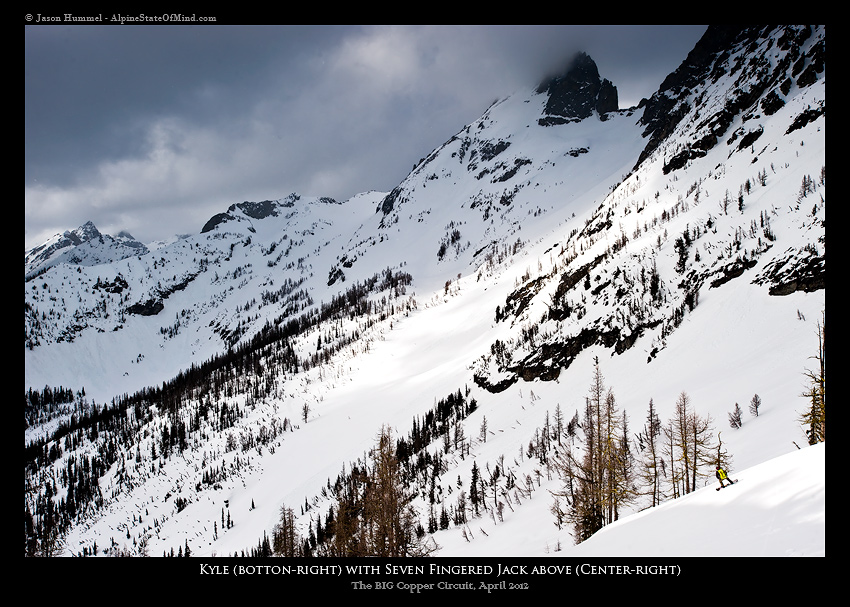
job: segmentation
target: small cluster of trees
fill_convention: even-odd
[[[440,243],[437,254],[438,261],[442,261],[450,248],[454,248],[457,255],[459,255],[463,250],[469,246],[469,242],[463,247],[460,241],[462,237],[453,220],[447,227],[447,232]]]
[[[308,537],[303,538],[296,529],[294,512],[284,505],[270,543],[274,556],[320,556],[341,557],[364,556],[393,557],[417,557],[426,556],[438,548],[432,539],[428,538],[412,503],[414,496],[408,492],[402,478],[402,469],[396,454],[396,444],[391,430],[385,426],[381,430],[370,453],[369,461],[352,467],[349,473],[340,475],[334,485],[335,503],[330,510],[324,524],[320,520],[315,533],[311,524]]]
[[[801,396],[809,400],[809,406],[800,416],[799,420],[804,429],[808,444],[812,445],[825,441],[825,323],[819,322],[817,332],[818,345],[817,354],[812,357],[817,363],[816,369],[807,369],[804,373],[808,381],[808,388]],[[736,429],[742,426],[742,419],[743,411],[737,402],[734,408],[729,414],[729,422],[731,427]],[[758,416],[762,401],[758,394],[754,394],[749,406],[749,412],[754,417]]]
[[[566,444],[558,449],[554,461],[563,483],[563,489],[556,494],[556,499],[565,499],[567,509],[558,508],[559,517],[572,525],[576,542],[584,541],[604,526],[617,520],[622,509],[644,495],[653,507],[668,498],[674,498],[697,490],[701,480],[712,474],[715,463],[729,467],[730,459],[719,441],[715,443],[711,416],[700,416],[694,409],[687,394],[682,391],[677,400],[673,416],[666,424],[662,423],[651,399],[644,428],[636,436],[636,452],[632,450],[626,413],[619,413],[613,391],[606,389],[597,359],[582,421],[578,424],[583,438],[579,444]]]
[[[584,435],[584,442],[578,449],[566,446],[556,452],[554,464],[565,485],[559,496],[565,498],[567,503],[566,520],[573,525],[576,543],[583,541],[607,524],[618,519],[620,508],[631,500],[633,479],[632,460],[629,450],[628,427],[626,414],[619,414],[613,391],[606,389],[597,358],[589,393],[585,401],[584,417],[580,424]]]
[[[436,401],[434,407],[423,415],[414,417],[411,429],[406,435],[395,438],[388,428],[383,428],[371,453],[371,463],[359,460],[341,472],[333,483],[329,480],[323,495],[332,495],[335,502],[325,516],[313,517],[303,536],[297,532],[293,510],[285,506],[281,508],[280,518],[267,542],[269,554],[284,556],[425,556],[437,548],[426,536],[439,528],[448,529],[450,519],[457,525],[465,523],[467,506],[476,513],[483,500],[484,484],[472,476],[469,505],[462,490],[459,508],[450,517],[443,504],[439,522],[434,507],[437,502],[442,502],[438,479],[447,469],[446,456],[454,451],[461,459],[468,453],[472,439],[466,436],[462,421],[477,409],[476,400],[468,398],[469,391],[459,389]],[[411,503],[418,493],[430,503],[431,511],[426,530]],[[440,440],[442,447],[431,453],[427,447]],[[258,554],[264,554],[261,541],[257,547]],[[482,433],[486,428],[486,422],[482,422]]]
[[[84,388],[75,395],[74,391],[69,388],[46,386],[40,391],[29,388],[25,394],[25,429],[37,424],[47,422],[67,412],[70,407],[64,406],[72,404],[76,401],[83,406]]]
[[[469,399],[460,388],[458,390],[436,401],[433,408],[421,416],[414,417],[411,429],[407,436],[398,439],[397,454],[404,470],[405,478],[410,479],[423,472],[428,466],[430,457],[425,449],[433,440],[443,439],[444,450],[447,454],[453,450],[468,451],[469,441],[464,433],[462,421],[477,409],[477,401],[473,398]]]
[[[729,419],[730,427],[737,429],[743,425],[743,411],[738,403],[736,401],[734,408],[729,414]],[[749,406],[749,412],[753,417],[757,417],[759,414],[759,410],[761,407],[761,397],[756,393],[751,400]]]

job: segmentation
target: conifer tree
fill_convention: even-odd
[[[479,515],[479,507],[481,499],[478,487],[480,480],[480,473],[476,463],[474,460],[471,474],[472,474],[470,485],[470,492],[469,497],[474,517]]]
[[[589,503],[580,509],[582,524],[586,526],[582,534],[593,533],[602,527],[604,523],[604,466],[605,440],[603,411],[605,395],[604,381],[597,357],[594,368],[589,394],[586,400],[586,406],[584,427],[586,451],[583,474],[585,481],[582,492],[589,497]]]
[[[606,392],[604,415],[605,441],[604,456],[604,472],[605,488],[604,501],[606,505],[606,523],[610,523],[618,519],[620,506],[627,500],[628,488],[624,465],[628,458],[628,447],[622,443],[620,433],[623,427],[623,418],[619,417],[614,393],[610,389]]]
[[[335,486],[336,498],[336,507],[331,509],[326,520],[325,528],[326,536],[331,540],[327,544],[326,549],[329,556],[341,557],[364,556],[365,552],[362,539],[359,535],[360,525],[359,520],[363,506],[361,487],[364,481],[363,474],[357,467],[353,467],[351,473],[342,475]]]
[[[657,506],[661,501],[662,496],[661,483],[661,467],[662,463],[660,438],[662,426],[652,399],[650,399],[648,409],[646,422],[642,431],[638,436],[638,443],[641,454],[641,468],[640,477],[651,499],[651,506]]]
[[[613,485],[615,490],[614,495],[615,502],[614,509],[614,520],[618,520],[620,508],[624,507],[633,502],[637,495],[635,472],[635,463],[629,440],[629,426],[627,414],[624,410],[621,420],[621,434],[616,445],[616,452],[615,481]]]
[[[713,454],[714,446],[712,436],[713,429],[711,417],[702,417],[692,410],[689,396],[683,391],[677,399],[674,415],[664,429],[665,435],[665,455],[669,458],[671,465],[670,481],[673,487],[674,498],[696,490],[698,478],[706,475],[705,466],[713,463],[714,459]]]
[[[742,427],[742,411],[738,403],[735,403],[735,407],[729,414],[729,422],[731,427],[736,429]]]
[[[631,459],[628,447],[627,422],[617,412],[616,400],[612,390],[606,388],[597,358],[585,406],[584,418],[581,428],[583,435],[583,448],[580,455],[575,455],[571,447],[563,445],[555,451],[554,466],[565,485],[556,496],[565,498],[569,507],[565,518],[573,527],[576,542],[584,541],[604,525],[617,519],[620,507],[632,498]]]
[[[301,556],[301,550],[303,542],[295,527],[295,518],[293,510],[283,505],[280,510],[280,518],[272,533],[272,542],[271,547],[275,556],[288,557],[294,557]]]
[[[807,435],[808,443],[812,445],[825,441],[825,318],[823,323],[818,323],[818,354],[813,357],[817,362],[816,370],[806,370],[805,374],[809,380],[809,389],[802,395],[810,401],[809,407],[800,419]]]
[[[562,411],[559,402],[556,405],[554,416],[554,438],[559,445],[561,442],[561,438],[564,432],[564,419]]]
[[[670,496],[675,499],[684,494],[682,483],[683,476],[678,461],[677,453],[673,420],[671,418],[663,428],[663,452],[664,458],[661,462],[669,462],[669,472],[666,477],[670,486]],[[668,469],[668,464],[663,464],[665,469]]]
[[[444,530],[449,528],[449,517],[444,504],[441,507],[439,529]]]
[[[436,549],[436,545],[423,539],[423,535],[419,531],[418,517],[411,503],[413,498],[406,491],[402,482],[399,463],[395,451],[395,443],[390,429],[383,426],[372,453],[373,465],[365,490],[363,501],[363,512],[367,553],[371,556],[394,557],[406,557],[425,556]]]
[[[757,417],[759,413],[759,410],[761,406],[761,399],[758,394],[755,394],[752,399],[749,406],[749,410],[752,416]]]

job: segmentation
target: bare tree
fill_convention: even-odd
[[[280,510],[280,517],[278,522],[273,531],[272,538],[272,547],[274,555],[284,557],[296,557],[301,556],[302,541],[296,530],[294,513],[292,509],[283,505]]]
[[[662,425],[655,409],[654,402],[650,399],[646,423],[641,433],[637,435],[640,454],[640,472],[639,476],[648,493],[651,497],[651,507],[659,504],[662,498],[661,481],[662,473],[661,469],[662,461],[660,436],[662,431]]]
[[[388,557],[409,557],[426,556],[438,548],[432,539],[426,538],[412,504],[412,498],[405,489],[402,481],[400,466],[395,451],[395,446],[391,430],[383,426],[372,453],[373,464],[365,489],[363,501],[363,531],[368,555]]]
[[[561,491],[552,493],[559,498],[564,498],[569,507],[564,517],[573,527],[576,542],[584,541],[604,525],[612,522],[618,518],[620,507],[632,498],[631,462],[626,435],[628,431],[624,416],[619,416],[613,391],[606,389],[597,359],[588,395],[585,401],[585,413],[581,428],[583,435],[583,444],[580,455],[576,455],[570,446],[563,444],[556,448],[552,464],[564,483]]]
[[[679,494],[676,484],[681,481],[681,494],[696,491],[698,478],[706,475],[704,467],[713,461],[711,454],[714,448],[712,436],[713,429],[711,417],[702,417],[692,410],[689,396],[683,391],[677,399],[674,415],[665,429],[666,439],[666,454],[670,457],[672,468],[671,481],[674,485],[674,497]]]
[[[735,403],[735,407],[729,414],[729,422],[731,427],[735,429],[742,427],[742,411],[738,403]]]
[[[810,407],[801,417],[801,422],[806,428],[806,433],[810,445],[825,441],[825,315],[824,322],[818,324],[818,354],[813,357],[818,363],[816,370],[806,370],[805,374],[809,381],[809,389],[802,395],[810,400]]]
[[[749,410],[752,416],[757,417],[759,413],[759,410],[761,406],[761,400],[758,394],[755,394],[752,399],[749,406]]]

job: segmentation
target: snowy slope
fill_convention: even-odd
[[[256,456],[250,472],[222,484],[221,491],[201,493],[180,515],[163,523],[151,553],[181,545],[188,539],[196,555],[229,554],[251,547],[251,541],[273,527],[282,504],[294,507],[319,492],[326,480],[335,478],[345,462],[354,461],[368,449],[382,423],[406,432],[414,415],[431,405],[433,399],[470,380],[462,365],[477,344],[460,331],[455,339],[444,339],[434,332],[429,312],[451,327],[470,319],[459,302],[471,292],[407,318],[373,345],[371,352],[345,362],[348,372],[339,377],[329,370],[326,384],[304,384],[302,393],[278,404],[278,412],[296,420],[303,397],[313,399],[315,417],[280,441],[273,455]],[[814,326],[822,300],[803,297],[788,301],[775,315],[766,316],[756,306],[727,318],[721,301],[715,311],[714,326],[718,334],[741,338],[695,350],[690,344],[703,332],[694,321],[673,336],[666,352],[647,368],[644,350],[603,359],[605,378],[638,424],[651,397],[666,420],[681,389],[689,392],[699,412],[712,414],[734,459],[734,472],[793,450],[805,440],[795,419],[806,403],[797,396],[803,388],[802,371],[809,363]],[[519,459],[516,454],[559,402],[569,414],[581,406],[591,374],[591,352],[577,361],[575,372],[558,382],[523,385],[494,397],[475,391],[482,407],[467,420],[468,434],[474,433],[486,415],[491,435],[486,443],[477,440],[471,458],[457,461],[444,478],[446,493],[459,475],[467,479],[473,458],[481,468],[505,455],[508,462]],[[512,555],[543,555],[572,543],[568,530],[557,531],[548,510],[552,500],[547,491],[560,488],[556,479],[536,489],[528,504],[505,516],[507,541]],[[131,491],[116,509],[116,521],[102,520],[101,527],[117,535],[127,513],[145,506],[151,516],[172,516],[172,506],[148,495],[163,495],[184,465],[175,459],[163,471],[163,477]],[[434,534],[442,555],[491,554],[492,549],[479,528],[494,538],[503,528],[489,517],[470,524],[473,542],[460,540],[461,529]],[[751,340],[783,342],[782,356],[743,361],[727,359],[728,349]],[[735,402],[746,402],[757,391],[766,405],[758,418],[748,419],[738,432],[726,428],[725,418]],[[233,514],[236,525],[213,542],[211,524],[226,506]],[[540,465],[525,459],[516,468],[531,474]],[[510,524],[515,517],[531,527],[515,535]],[[787,356],[787,343],[792,340],[799,344],[797,357]],[[732,542],[727,547],[733,555],[744,548]],[[812,321],[797,321],[798,308]],[[748,373],[731,372],[728,368],[745,366]],[[268,408],[257,411],[257,417],[271,415]],[[711,306],[705,302],[700,313],[710,314]],[[309,452],[309,467],[299,464]],[[201,460],[200,452],[189,463]],[[214,441],[205,449],[215,451]]]
[[[635,170],[646,140],[635,108],[550,127],[538,122],[547,99],[538,92],[521,92],[498,102],[425,159],[390,193],[367,193],[344,202],[292,195],[273,204],[278,214],[258,216],[257,205],[233,205],[214,227],[136,256],[95,266],[60,264],[25,284],[28,340],[25,377],[27,387],[70,385],[101,406],[116,395],[160,384],[186,368],[247,342],[267,324],[316,310],[346,289],[390,268],[414,277],[406,290],[372,292],[368,299],[387,312],[379,318],[346,317],[300,332],[290,343],[303,361],[333,342],[343,344],[326,360],[271,376],[265,358],[234,381],[236,389],[212,400],[240,410],[238,423],[222,433],[208,417],[182,453],[159,458],[159,436],[175,418],[155,414],[133,448],[122,453],[99,480],[104,506],[79,520],[64,539],[65,553],[75,554],[92,544],[135,552],[144,537],[153,556],[190,544],[195,556],[229,555],[250,549],[275,526],[282,506],[294,508],[302,534],[331,508],[326,485],[367,452],[383,424],[402,437],[436,401],[462,389],[479,407],[462,422],[469,448],[446,450],[447,468],[438,477],[439,506],[452,507],[468,484],[473,462],[484,471],[499,467],[526,483],[523,492],[504,497],[501,517],[489,511],[465,524],[433,533],[439,556],[508,555],[520,556],[630,554],[648,533],[667,538],[653,545],[664,555],[824,555],[823,447],[807,448],[798,419],[806,404],[804,370],[811,366],[825,303],[824,288],[793,290],[791,269],[824,262],[825,134],[823,114],[788,134],[789,125],[824,100],[824,76],[812,84],[788,89],[784,105],[771,113],[739,112],[710,150],[695,148],[705,121],[741,83],[724,76],[686,92],[693,113]],[[637,433],[651,398],[665,421],[682,391],[721,436],[741,485],[719,493],[706,488],[648,511],[642,502],[590,541],[574,548],[569,528],[558,529],[549,510],[561,481],[526,450],[558,408],[568,418],[582,410],[595,359]],[[743,523],[769,506],[775,518],[729,540],[670,532],[668,526],[698,520],[725,525],[730,511]],[[726,418],[737,402],[744,410],[755,393],[764,402],[760,414],[733,431]],[[617,339],[589,341],[567,358],[568,345],[588,329]],[[180,415],[187,420],[209,395],[189,399]],[[655,271],[662,279],[655,295],[641,277]],[[753,51],[737,48],[725,59],[733,66]],[[26,444],[56,425],[27,428]],[[75,454],[96,456],[97,444],[83,441]],[[414,505],[426,519],[430,501],[420,492]],[[683,259],[675,241],[687,232],[692,239]],[[687,149],[688,162],[672,172],[665,169]],[[214,470],[228,473],[209,485],[201,477]],[[583,267],[588,279],[561,289]],[[757,144],[739,146],[743,137],[755,131]],[[507,355],[495,356],[495,343],[509,344]],[[812,191],[800,192],[807,175],[815,181]],[[433,442],[428,452],[444,452],[442,441]],[[738,207],[739,187],[751,185]],[[776,478],[776,469],[801,471]],[[254,441],[272,429],[272,441]],[[791,292],[772,296],[777,284]],[[786,526],[803,532],[774,534]],[[222,529],[224,512],[234,524]],[[736,204],[721,206],[728,193]]]
[[[825,505],[825,445],[819,444],[771,460],[740,472],[734,477],[741,483],[718,493],[715,488],[709,487],[610,525],[589,540],[565,552],[571,556],[606,556],[615,553],[625,556],[826,556]]]
[[[474,541],[468,542],[458,530],[437,534],[447,554],[468,557],[486,557],[496,555],[565,557],[570,558],[597,557],[811,557],[826,556],[825,503],[825,446],[821,444],[791,452],[734,474],[739,484],[718,492],[716,482],[680,498],[620,519],[577,546],[568,539],[551,534],[546,545],[539,544],[541,522],[552,518],[544,504],[535,505],[537,514],[520,520],[505,522],[506,532],[495,535],[486,526],[482,532],[473,527]]]

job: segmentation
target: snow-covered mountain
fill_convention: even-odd
[[[409,442],[409,486],[424,529],[447,513],[429,535],[441,556],[583,554],[597,539],[575,547],[569,527],[556,524],[552,495],[563,487],[550,462],[558,448],[548,437],[553,420],[582,412],[596,362],[637,434],[651,399],[665,421],[682,393],[709,419],[740,474],[806,444],[799,418],[825,303],[825,34],[824,26],[712,27],[652,97],[634,108],[618,109],[615,84],[601,77],[592,58],[582,54],[558,77],[504,98],[421,160],[392,192],[366,192],[345,201],[295,194],[276,200],[237,203],[211,218],[199,218],[199,233],[147,247],[127,236],[107,237],[90,223],[27,252],[25,259],[26,510],[42,526],[47,502],[55,504],[58,553],[118,552],[160,554],[189,547],[193,556],[240,554],[257,548],[279,521],[281,507],[293,508],[296,531],[307,540],[333,508],[339,477],[364,462],[383,426]],[[493,481],[487,510],[464,516],[474,467]],[[423,421],[446,406],[455,407],[436,434],[412,446]],[[805,546],[776,544],[767,554],[823,554],[822,536],[807,537]],[[730,429],[727,415],[757,395],[763,404],[759,414]],[[719,496],[711,492],[639,514],[642,521],[659,521],[665,512]],[[632,525],[622,519],[604,529],[605,552],[616,552],[619,531]],[[812,533],[823,532],[823,486],[813,508],[822,514]],[[648,505],[640,498],[629,507],[636,513]],[[732,542],[728,554],[747,554]]]
[[[73,265],[88,266],[107,264],[129,257],[148,254],[148,248],[127,232],[122,232],[114,237],[102,234],[90,220],[75,230],[56,235],[44,243],[26,252],[25,257],[25,280],[31,280],[55,265],[65,263]]]

